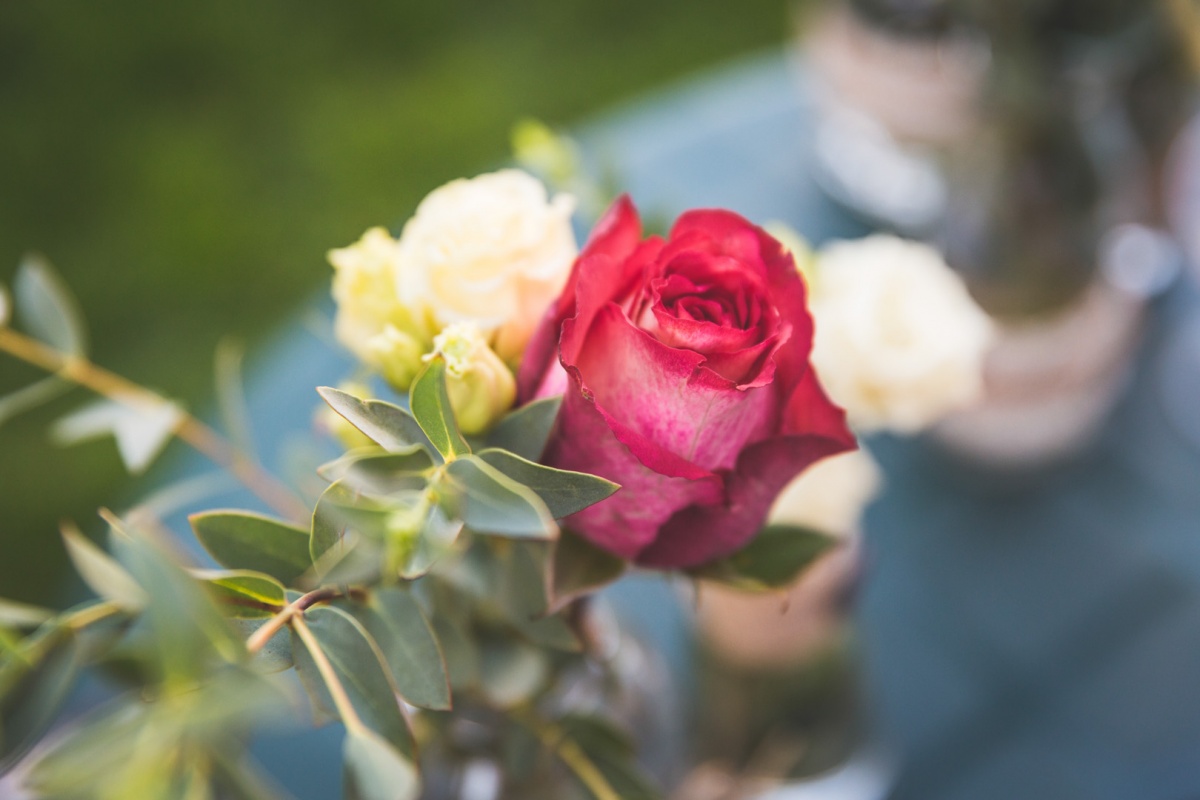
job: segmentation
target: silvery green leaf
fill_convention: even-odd
[[[410,406],[413,416],[436,449],[445,459],[450,460],[470,453],[470,448],[459,430],[446,388],[446,363],[440,356],[430,361],[414,381],[410,389]]]
[[[530,700],[549,676],[549,665],[546,653],[539,648],[519,640],[495,637],[483,640],[481,648],[481,687],[490,702],[500,708],[511,708]]]
[[[73,384],[68,380],[55,376],[49,376],[0,398],[0,425],[5,422],[27,411],[46,403],[73,388]]]
[[[424,488],[427,481],[424,473],[433,466],[433,461],[427,449],[417,444],[408,450],[391,453],[382,453],[373,449],[353,451],[318,468],[318,474],[327,480],[340,483],[359,492],[377,495],[390,495],[398,492]]]
[[[83,665],[83,653],[78,638],[66,626],[46,626],[24,642],[18,653],[0,657],[0,775],[24,756],[49,728],[74,684]]]
[[[408,591],[395,588],[384,588],[372,592],[367,602],[348,602],[340,606],[357,619],[379,645],[399,693],[412,705],[437,710],[450,708],[450,693],[446,667],[438,641],[420,606]]]
[[[80,576],[93,591],[127,611],[137,613],[145,608],[149,599],[145,591],[118,562],[72,527],[64,525],[62,535],[68,555]]]
[[[724,583],[747,590],[765,590],[782,588],[792,583],[804,570],[837,544],[837,540],[814,530],[794,526],[772,525],[765,528],[743,549],[723,559],[699,567],[694,573],[698,577]]]
[[[83,355],[87,350],[86,336],[75,299],[49,263],[39,256],[29,255],[20,263],[13,285],[15,306],[25,327],[33,336],[62,353],[72,355]]]
[[[305,612],[305,621],[361,721],[402,753],[411,756],[414,750],[412,736],[398,703],[393,685],[383,665],[383,657],[374,641],[360,623],[340,608],[319,605]],[[299,635],[293,632],[292,648],[297,670],[303,682],[320,707],[327,712],[337,708],[312,653]]]
[[[139,474],[147,467],[166,445],[186,414],[178,405],[164,400],[158,402],[140,399],[133,404],[102,399],[89,404],[56,422],[50,433],[56,443],[66,446],[108,435],[114,437],[123,462],[131,474]]]
[[[477,453],[478,457],[509,477],[532,490],[540,497],[555,519],[560,519],[582,510],[609,497],[619,489],[619,485],[603,478],[589,474],[557,469],[532,462],[513,453],[498,449],[488,449]]]
[[[420,794],[421,786],[418,772],[412,761],[385,741],[369,731],[348,731],[344,745],[344,789],[346,800],[416,800]]]
[[[361,537],[381,542],[386,534],[388,518],[391,512],[391,505],[383,499],[364,494],[347,484],[339,481],[332,484],[323,492],[314,509],[309,535],[309,556],[318,566],[318,572],[323,574],[350,551],[350,543]]]
[[[379,400],[362,400],[350,394],[331,387],[320,387],[316,390],[330,407],[369,438],[390,452],[405,452],[417,445],[424,446],[429,445],[429,440],[412,414],[396,405]]]
[[[190,574],[203,582],[223,613],[230,617],[239,618],[269,617],[281,610],[287,604],[284,586],[271,576],[250,570],[192,570]]]
[[[488,447],[506,450],[535,463],[541,456],[554,425],[562,403],[562,397],[551,397],[531,402],[513,411],[503,418],[488,435],[486,442]]]
[[[584,538],[564,529],[553,546],[550,574],[550,592],[549,605],[552,610],[561,609],[572,600],[583,595],[590,594],[617,580],[626,571],[628,564],[624,560],[593,545]]]
[[[310,531],[255,513],[243,511],[211,511],[193,515],[189,519],[198,539],[218,563],[230,569],[247,569],[265,573],[289,586],[313,566],[309,550]]]
[[[539,497],[531,490],[510,478],[477,456],[468,455],[447,463],[440,487],[449,512],[463,521],[468,528],[479,533],[519,538],[552,539],[557,535],[557,528],[549,511]]]

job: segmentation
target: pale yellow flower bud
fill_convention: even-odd
[[[328,257],[335,270],[333,293],[337,306],[335,333],[339,341],[349,349],[367,366],[376,370],[398,390],[405,391],[421,367],[421,356],[428,348],[435,330],[429,311],[421,304],[404,304],[397,293],[394,275],[398,252],[397,243],[383,228],[371,228],[355,245],[330,251]]]
[[[446,363],[447,391],[460,429],[467,434],[477,434],[486,431],[512,407],[517,392],[513,374],[500,357],[490,348],[484,335],[477,325],[468,322],[451,324],[434,338],[434,350],[425,360],[441,355]]]

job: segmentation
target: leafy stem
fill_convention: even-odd
[[[19,359],[53,374],[57,374],[112,400],[137,409],[169,402],[159,394],[99,366],[82,356],[67,354],[7,327],[0,327],[0,349]],[[174,431],[174,435],[227,471],[276,511],[292,519],[304,519],[309,513],[307,506],[289,489],[210,427],[192,415],[184,413]]]
[[[621,800],[620,796],[612,787],[600,770],[579,744],[568,736],[560,726],[542,720],[532,713],[525,712],[514,715],[514,719],[529,729],[547,749],[556,755],[562,762],[580,781],[597,800]]]
[[[312,657],[329,691],[330,695],[348,732],[358,734],[365,734],[369,732],[367,727],[360,718],[335,671],[321,647],[304,620],[302,612],[295,614],[292,619],[293,628],[299,636]]]
[[[343,597],[353,597],[362,595],[365,591],[359,588],[341,587],[322,587],[302,595],[274,615],[246,640],[246,650],[253,655],[263,648],[271,638],[287,625],[300,622],[304,611],[319,603],[326,602]]]

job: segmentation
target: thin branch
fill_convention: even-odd
[[[309,592],[299,597],[272,617],[246,640],[246,649],[252,654],[256,653],[264,647],[268,641],[284,627],[300,616],[306,610],[319,603],[343,597],[352,597],[361,594],[362,590],[343,587],[323,587]]]
[[[147,405],[159,405],[170,401],[160,395],[101,367],[83,357],[63,353],[10,328],[0,327],[0,348],[18,358],[53,374],[57,374],[112,400],[137,408]],[[267,472],[256,462],[234,447],[213,429],[192,415],[184,413],[174,431],[175,435],[234,476],[261,499],[278,512],[293,520],[300,520],[309,516],[309,508],[293,492]]]
[[[563,763],[598,800],[621,800],[620,796],[612,787],[596,765],[588,756],[579,744],[569,737],[560,727],[536,718],[533,714],[522,714],[516,718],[532,731],[547,749],[556,754]]]
[[[294,616],[292,620],[293,627],[310,653],[330,693],[332,699],[348,732],[359,734],[369,731],[358,715],[332,665],[305,621],[302,613]]]

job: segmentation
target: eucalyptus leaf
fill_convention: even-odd
[[[547,545],[540,543],[519,543],[509,548],[497,564],[495,579],[495,594],[508,619],[527,639],[543,647],[568,652],[578,652],[583,648],[576,634],[563,616],[551,613],[546,589],[547,571]]]
[[[552,559],[550,567],[550,593],[549,604],[552,610],[560,609],[576,598],[592,593],[621,578],[628,566],[626,561],[597,547],[568,529],[564,529],[553,546]]]
[[[415,800],[420,796],[421,784],[417,768],[411,760],[384,740],[369,731],[348,731],[344,745],[344,791],[346,800]]]
[[[384,453],[371,449],[352,451],[341,458],[318,467],[318,474],[327,480],[340,483],[357,491],[375,495],[387,495],[397,492],[424,488],[427,481],[425,474],[434,464],[428,450],[420,446],[414,446],[407,451]]]
[[[383,657],[377,645],[360,623],[344,611],[335,607],[319,606],[306,611],[304,619],[324,656],[328,661],[362,723],[411,759],[414,749],[412,736],[398,703],[394,688],[383,664]],[[336,710],[336,705],[311,652],[298,634],[293,633],[293,653],[297,670],[310,693],[324,710]]]
[[[331,387],[320,387],[316,390],[330,407],[369,438],[390,452],[407,452],[414,446],[429,446],[429,440],[412,414],[396,405],[379,400],[362,400],[350,394]]]
[[[291,636],[286,626],[275,633],[259,651],[253,655],[250,662],[252,666],[264,672],[277,672],[292,668],[294,664],[291,646]],[[246,640],[267,622],[268,617],[250,618],[232,618],[231,623],[238,632],[241,639]]]
[[[414,381],[410,389],[410,406],[413,416],[439,453],[448,461],[470,453],[470,449],[458,428],[446,387],[446,365],[444,359],[439,356],[432,359]]]
[[[500,708],[513,708],[530,700],[549,677],[550,667],[546,652],[523,641],[497,636],[483,638],[480,649],[481,657],[481,687],[489,702]]]
[[[600,477],[583,473],[556,469],[535,463],[505,450],[489,449],[477,453],[478,457],[519,483],[534,491],[542,500],[555,519],[560,519],[582,510],[610,496],[619,489],[619,485]]]
[[[444,655],[449,682],[453,691],[465,690],[476,686],[480,680],[481,666],[481,657],[477,642],[460,622],[441,615],[435,615],[432,621],[434,630]]]
[[[386,535],[388,519],[391,513],[390,504],[378,498],[363,494],[348,484],[339,481],[332,484],[323,492],[314,509],[308,545],[310,558],[318,564],[318,571],[339,561],[348,551],[350,542],[354,540],[354,534],[381,541]]]
[[[78,797],[87,790],[110,782],[114,772],[131,763],[149,738],[143,735],[148,724],[147,705],[124,698],[84,716],[76,722],[68,734],[38,761],[27,780],[30,787],[43,796],[58,797]]]
[[[313,563],[309,550],[310,531],[258,514],[242,511],[211,511],[193,515],[189,519],[196,536],[217,562],[230,569],[247,569],[266,573],[288,586],[311,568]]]
[[[265,574],[248,570],[193,570],[191,575],[204,583],[222,611],[229,617],[244,618],[269,617],[281,610],[287,604],[284,586],[274,578]]]
[[[19,653],[0,658],[0,775],[25,755],[41,738],[49,728],[74,685],[82,667],[84,653],[76,636],[65,626],[48,625],[26,640]]]
[[[401,696],[412,705],[435,710],[447,710],[450,706],[450,692],[446,666],[438,641],[419,604],[408,591],[396,588],[383,588],[372,592],[366,602],[348,602],[340,606],[357,619],[378,644]]]
[[[38,626],[52,618],[55,613],[51,610],[10,600],[0,599],[0,625],[15,628],[30,628]]]
[[[515,410],[502,419],[489,434],[486,441],[488,447],[502,449],[534,462],[539,460],[551,433],[562,403],[561,396],[538,400],[527,404]]]
[[[58,445],[67,446],[110,435],[115,439],[120,456],[128,471],[136,475],[144,471],[170,440],[185,416],[182,407],[168,401],[139,398],[134,405],[106,399],[97,400],[58,420],[51,429],[51,437]]]
[[[145,591],[119,563],[85,537],[75,527],[64,524],[62,534],[67,552],[76,570],[87,585],[100,596],[133,613],[137,613],[144,609],[149,599]]]
[[[42,405],[69,391],[74,386],[71,382],[55,375],[40,380],[4,396],[0,398],[0,425],[25,412]]]
[[[78,309],[78,305],[63,281],[43,257],[28,254],[19,266],[13,284],[14,302],[22,323],[31,335],[64,354],[82,356],[87,350],[86,334]]]
[[[774,525],[766,527],[743,549],[724,559],[700,567],[693,573],[698,577],[723,583],[746,590],[766,590],[786,587],[796,580],[800,574],[822,555],[837,545],[837,540],[814,530],[793,526]]]
[[[462,520],[468,528],[478,533],[521,538],[552,540],[557,534],[557,528],[549,511],[539,497],[531,490],[510,478],[477,456],[467,455],[446,464],[442,489],[451,489],[444,497],[450,512]]]
[[[165,678],[184,680],[201,680],[217,662],[233,663],[245,658],[244,644],[197,580],[193,578],[164,551],[139,534],[129,536],[114,536],[113,547],[117,558],[153,600],[142,613],[159,666]]]

